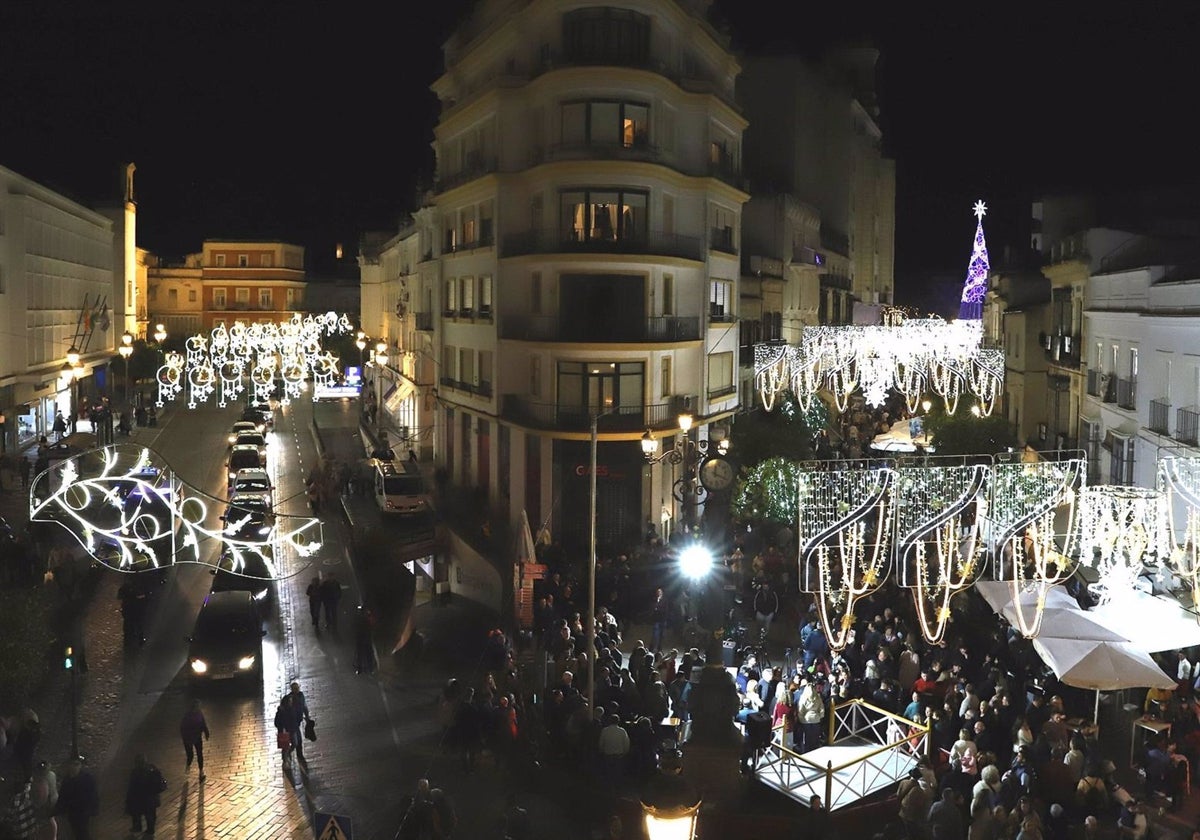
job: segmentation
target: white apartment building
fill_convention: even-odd
[[[109,393],[108,365],[124,329],[137,326],[137,304],[131,298],[137,271],[132,259],[118,259],[115,251],[133,240],[122,227],[133,225],[133,213],[118,212],[112,219],[0,166],[0,414],[3,418],[3,451],[13,451],[36,442],[39,435],[49,433],[57,410],[69,416],[72,395],[97,397]],[[61,376],[72,346],[80,353],[81,374],[72,387]],[[132,209],[132,194],[127,192],[125,207]]]
[[[739,65],[722,37],[707,22],[703,0],[630,0],[619,7],[579,6],[555,0],[485,0],[444,45],[445,73],[432,85],[443,106],[434,141],[438,172],[432,200],[414,219],[414,227],[363,259],[363,328],[380,330],[397,358],[412,360],[411,374],[389,369],[394,380],[411,379],[418,435],[426,435],[432,422],[434,455],[451,486],[472,489],[515,523],[524,509],[535,532],[544,527],[566,546],[584,547],[588,536],[590,418],[598,416],[597,498],[600,548],[621,546],[641,536],[645,522],[679,521],[686,513],[672,491],[680,467],[646,465],[640,442],[646,430],[671,447],[684,409],[696,417],[692,435],[721,434],[737,405],[740,214],[747,196],[740,170],[743,118],[733,100]]]
[[[1200,349],[1195,341],[1200,329],[1200,275],[1194,270],[1180,270],[1169,266],[1151,265],[1135,269],[1097,273],[1088,278],[1084,304],[1084,334],[1086,338],[1087,392],[1081,412],[1081,444],[1088,453],[1091,482],[1155,487],[1158,457],[1166,455],[1200,456]]]

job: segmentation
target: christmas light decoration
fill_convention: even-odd
[[[986,296],[990,266],[987,246],[982,224],[982,219],[987,210],[986,204],[980,200],[974,204],[973,212],[977,218],[977,226],[967,275],[963,288],[960,305],[959,318],[965,320],[981,320],[983,303]]]
[[[95,449],[56,463],[33,479],[30,494],[30,521],[54,522],[65,528],[93,557],[118,571],[128,572],[161,568],[180,562],[194,562],[216,566],[241,575],[256,566],[246,562],[253,555],[262,560],[270,578],[279,577],[272,559],[283,549],[295,550],[301,556],[312,556],[322,544],[322,525],[317,518],[271,515],[253,535],[244,537],[246,517],[214,526],[207,524],[214,506],[226,503],[199,491],[178,479],[164,459],[148,448],[122,442]]]
[[[1096,569],[1100,578],[1089,586],[1089,590],[1102,605],[1132,593],[1134,585],[1147,565],[1166,558],[1170,553],[1166,498],[1159,490],[1117,485],[1085,487],[1080,491],[1078,504],[1079,532],[1077,547],[1080,563]]]
[[[186,356],[168,352],[157,374],[158,389],[157,406],[162,407],[165,401],[173,401],[186,387],[188,408],[207,402],[214,392],[221,408],[244,392],[243,379],[248,375],[257,400],[264,401],[271,397],[277,372],[283,383],[283,405],[300,396],[309,375],[317,385],[332,385],[338,366],[337,358],[321,349],[321,337],[352,332],[347,315],[329,312],[319,316],[294,314],[291,319],[280,323],[235,323],[229,328],[219,324],[208,336],[190,336],[185,343]]]
[[[1164,497],[1163,504],[1167,519],[1168,537],[1171,541],[1170,551],[1164,559],[1168,567],[1189,584],[1193,603],[1200,603],[1200,458],[1169,456],[1160,458],[1157,469],[1157,487]]]

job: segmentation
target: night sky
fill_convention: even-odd
[[[428,88],[440,70],[440,44],[472,0],[441,0],[434,4],[343,2],[173,4],[134,2],[66,5],[26,2],[0,3],[0,164],[86,202],[119,197],[118,164],[131,159],[138,165],[139,245],[169,257],[197,250],[205,237],[278,237],[307,246],[311,265],[319,266],[341,240],[352,254],[362,230],[394,230],[411,202],[417,177],[429,177],[436,102]],[[872,42],[881,52],[879,90],[886,152],[897,161],[896,272],[899,299],[917,298],[930,277],[965,274],[974,226],[971,205],[980,197],[992,208],[985,222],[994,260],[1005,244],[1022,245],[1028,241],[1029,201],[1041,192],[1196,181],[1193,39],[1200,17],[1190,3],[1085,4],[959,4],[934,11],[919,4],[886,3],[883,17],[870,15],[860,3],[797,3],[792,0],[716,0],[739,49],[796,49],[810,55],[841,41]]]

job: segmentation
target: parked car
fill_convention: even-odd
[[[252,445],[257,447],[259,451],[261,463],[265,466],[267,457],[267,441],[264,435],[258,432],[244,432],[238,435],[235,441],[234,446]]]
[[[232,425],[228,439],[230,449],[235,444],[239,435],[245,432],[254,432],[262,434],[263,430],[257,423],[247,420],[239,420]]]
[[[242,413],[241,420],[253,423],[259,432],[265,433],[272,424],[264,413],[253,408],[247,408]]]
[[[242,679],[260,683],[262,679],[262,639],[265,634],[258,609],[251,593],[244,590],[209,592],[203,602],[191,635],[186,639],[189,645],[187,659],[191,679],[195,684],[227,680]]]

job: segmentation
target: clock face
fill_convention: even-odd
[[[718,457],[713,457],[704,462],[700,469],[699,478],[704,487],[711,491],[722,491],[727,489],[732,485],[735,475],[732,465],[725,459]]]

